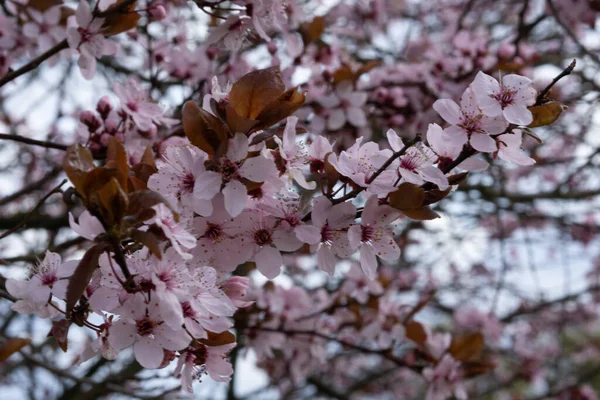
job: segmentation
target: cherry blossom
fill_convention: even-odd
[[[23,33],[29,38],[37,41],[40,51],[43,52],[49,49],[57,43],[65,38],[65,30],[59,24],[61,16],[61,10],[59,6],[49,7],[46,11],[41,12],[32,8],[28,12],[32,20],[23,26]]]
[[[498,155],[501,159],[519,165],[525,166],[534,164],[535,160],[526,155],[521,148],[522,140],[522,131],[519,129],[514,129],[512,132],[498,136],[497,140],[498,144]]]
[[[327,96],[319,99],[319,103],[330,111],[327,119],[327,128],[332,131],[339,130],[348,122],[355,127],[360,128],[366,126],[367,121],[365,112],[362,108],[367,100],[368,95],[364,92],[354,90],[352,82],[346,80],[337,84],[334,92]]]
[[[308,162],[308,154],[302,145],[296,143],[295,139],[296,135],[296,131],[297,117],[288,117],[287,123],[283,135],[283,141],[275,136],[275,140],[279,147],[279,153],[280,159],[276,158],[276,164],[279,159],[281,164],[280,172],[288,174],[302,187],[306,189],[312,190],[316,188],[316,183],[312,182],[308,183],[304,175],[303,170]]]
[[[104,18],[96,18],[93,14],[87,1],[81,0],[77,8],[74,19],[70,20],[70,26],[67,30],[67,39],[70,48],[77,51],[80,55],[78,65],[84,78],[89,80],[94,77],[96,69],[96,59],[103,56],[112,55],[116,54],[119,48],[118,44],[111,40],[106,39],[101,32],[104,22]]]
[[[438,100],[433,104],[433,108],[437,111],[444,120],[452,125],[445,130],[447,139],[458,146],[461,146],[468,141],[472,147],[481,152],[492,152],[496,150],[495,140],[488,135],[501,133],[507,128],[508,124],[502,117],[497,114],[493,116],[485,115],[476,100],[475,89],[469,86],[460,98],[460,106],[450,99],[442,99]]]
[[[492,77],[480,71],[477,75],[472,85],[474,94],[478,104],[484,114],[491,117],[502,115],[508,122],[519,125],[529,125],[532,121],[532,114],[526,107],[534,105],[537,93],[533,86],[533,82],[529,78],[514,74],[510,74],[501,78],[500,83]]]
[[[189,343],[192,338],[183,330],[174,330],[164,323],[159,310],[159,305],[155,302],[146,302],[143,295],[139,293],[129,298],[125,303],[120,311],[122,318],[111,325],[109,332],[109,342],[112,347],[119,350],[133,345],[133,349],[136,360],[145,368],[154,369],[158,368],[162,363],[165,350],[175,351],[184,349]]]
[[[400,255],[400,249],[394,240],[392,232],[388,230],[388,225],[399,217],[399,213],[391,207],[383,205],[380,206],[376,195],[372,195],[367,200],[361,217],[362,221],[361,225],[354,225],[349,228],[348,233],[349,243],[352,248],[360,248],[360,255],[361,267],[366,276],[372,280],[376,278],[377,263],[376,256],[388,261],[395,261]]]

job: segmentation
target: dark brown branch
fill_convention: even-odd
[[[20,135],[0,133],[0,139],[10,140],[23,143],[47,148],[60,150],[65,151],[69,147],[66,145],[60,144],[46,141],[42,141],[28,138]]]
[[[536,100],[535,106],[537,106],[542,104],[546,95],[555,84],[561,79],[566,76],[571,74],[574,69],[576,65],[576,61],[575,59],[558,75],[552,80],[550,84],[545,87],[539,94]]]
[[[54,178],[60,174],[61,170],[60,168],[54,168],[41,178],[39,180],[35,181],[30,184],[25,186],[21,189],[1,199],[0,200],[0,206],[6,205],[13,201],[18,199],[23,196],[38,190],[42,189],[46,183]]]
[[[1,87],[20,76],[25,74],[35,69],[42,63],[46,60],[57,54],[61,51],[68,48],[68,43],[66,39],[65,39],[54,46],[31,61],[20,68],[11,72],[7,73],[4,77],[0,78],[0,87]]]
[[[23,218],[21,222],[12,228],[8,230],[1,235],[0,236],[0,240],[6,237],[15,232],[24,225],[26,224],[29,219],[33,216],[50,196],[58,192],[62,192],[61,188],[67,181],[65,178],[63,181],[47,194],[43,197],[31,211]]]

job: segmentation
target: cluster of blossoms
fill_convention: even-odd
[[[474,157],[475,151],[498,153],[501,158],[526,165],[530,162],[520,148],[522,135],[515,127],[532,122],[527,106],[534,103],[536,92],[527,78],[508,75],[499,83],[482,72],[463,95],[460,106],[450,100],[438,100],[433,107],[452,125],[444,130],[436,124],[429,125],[426,143],[418,141],[405,142],[392,130],[387,131],[387,149],[359,137],[352,146],[336,155],[332,142],[318,135],[307,144],[297,140],[297,117],[288,117],[281,135],[268,147],[263,131],[229,133],[223,143],[206,146],[207,136],[198,141],[198,126],[188,123],[193,115],[202,115],[204,121],[218,121],[214,108],[234,104],[236,85],[223,90],[215,83],[214,94],[205,98],[205,110],[191,102],[184,107],[184,128],[189,139],[166,147],[147,182],[147,188],[163,196],[163,203],[154,205],[148,217],[142,217],[138,235],[154,235],[164,242],[157,250],[147,241],[140,241],[148,246],[119,255],[106,250],[97,255],[98,263],[75,309],[62,309],[60,300],[67,300],[66,283],[78,262],[61,262],[59,255],[49,252],[28,281],[8,280],[7,290],[18,299],[14,310],[52,318],[62,313],[97,332],[97,337],[80,356],[82,361],[98,354],[112,360],[122,349],[132,346],[137,361],[146,368],[162,368],[177,358],[176,373],[181,376],[184,389],[192,391],[191,379],[206,371],[215,381],[227,381],[233,370],[224,357],[235,345],[234,336],[227,331],[234,326],[231,318],[238,308],[253,305],[251,314],[266,312],[271,318],[248,323],[247,329],[255,331],[251,345],[265,361],[274,349],[284,350],[291,357],[301,357],[298,350],[305,341],[300,335],[295,342],[284,341],[285,332],[336,331],[342,341],[358,333],[357,338],[374,337],[382,350],[402,341],[410,309],[394,298],[384,296],[377,265],[398,260],[401,251],[394,238],[394,222],[409,212],[397,202],[408,195],[405,188],[432,185],[447,193],[452,185],[445,174],[453,171],[452,164],[465,150],[471,153],[455,166],[459,170],[485,169],[485,162]],[[92,144],[105,146],[114,154],[112,135],[121,143],[134,130],[150,141],[157,125],[171,125],[160,107],[146,100],[146,94],[134,80],[124,85],[113,85],[122,107],[116,112],[105,97],[98,102],[97,113],[83,112],[80,120],[89,131]],[[263,276],[270,280],[280,275],[286,256],[302,248],[316,254],[317,267],[333,276],[340,259],[356,262],[336,296],[310,296],[297,287],[287,291],[277,287],[254,294],[255,303],[244,299],[250,280],[232,274],[238,266],[252,261]],[[423,345],[434,365],[423,370],[423,376],[430,384],[431,398],[463,397],[461,363],[447,351],[449,336],[441,345],[433,334]],[[314,310],[352,301],[364,304],[371,298],[379,299],[379,313],[360,321],[360,328],[344,329],[349,317],[321,321],[313,316]],[[115,230],[100,215],[84,211],[77,222],[70,215],[71,228],[84,238],[98,242]],[[299,198],[295,184],[310,191],[319,187],[321,192],[307,202]],[[273,69],[247,75],[273,74],[270,79],[279,79]],[[124,162],[135,168],[136,158],[130,153]],[[92,312],[103,322],[95,325],[87,315]],[[458,315],[462,325],[474,325]],[[334,178],[327,189],[322,181]],[[304,359],[298,367],[312,364]],[[421,201],[411,208],[422,208]]]
[[[311,18],[299,0],[196,1],[192,5],[212,16],[208,35],[197,38],[181,2],[79,1],[78,7],[23,5],[21,0],[8,2],[0,11],[0,81],[22,58],[54,52],[47,62],[52,67],[61,57],[74,56],[82,76],[90,81],[105,69],[131,75],[124,83],[111,83],[118,105],[107,96],[100,98],[94,111],[80,112],[77,139],[93,156],[71,147],[63,164],[78,194],[76,201],[86,210],[69,215],[70,228],[92,246],[81,259],[65,261],[49,251],[27,280],[7,279],[6,290],[15,298],[14,311],[54,320],[51,334],[62,344],[67,341],[64,326],[81,325],[95,334],[78,358],[82,362],[99,355],[112,361],[130,347],[137,361],[146,369],[171,368],[185,390],[192,393],[194,381],[207,374],[215,381],[228,382],[234,371],[226,357],[238,344],[252,351],[282,393],[321,371],[340,389],[371,374],[375,356],[399,370],[383,380],[398,398],[416,398],[426,392],[427,400],[466,399],[470,378],[494,368],[481,352],[502,347],[501,334],[509,334],[517,356],[525,362],[516,373],[530,382],[554,379],[543,370],[544,359],[558,354],[556,343],[532,322],[506,328],[496,316],[471,307],[451,309],[453,333],[434,332],[413,317],[432,299],[438,285],[434,276],[403,269],[407,237],[398,234],[411,219],[426,220],[440,216],[429,207],[451,193],[469,171],[484,171],[495,157],[524,167],[536,162],[521,147],[536,119],[529,107],[543,107],[548,98],[538,94],[524,66],[540,55],[523,40],[504,37],[498,47],[487,33],[467,30],[451,11],[437,16],[453,29],[439,32],[442,41],[428,36],[408,40],[400,58],[389,64],[386,46],[373,46],[389,33],[387,24],[406,17],[408,8],[396,1],[340,2],[324,16]],[[588,1],[574,7],[561,7],[569,25],[582,18],[593,25]],[[273,68],[252,72],[253,80],[220,86],[219,81],[240,79],[263,54]],[[181,95],[188,102],[170,118],[152,97],[169,101]],[[324,285],[313,291],[298,283],[309,265]],[[572,395],[593,399],[590,388],[572,386]],[[508,235],[521,226],[517,219],[497,235]],[[299,92],[284,88],[299,83],[298,76],[309,76]],[[498,376],[508,376],[512,365],[498,365]],[[104,62],[103,56],[122,55],[124,62]],[[262,282],[288,274],[293,281]],[[502,68],[520,73],[491,77]],[[147,57],[139,70],[130,59]],[[474,277],[484,277],[489,272],[472,270]],[[365,64],[362,55],[374,56],[374,62]],[[588,278],[597,286],[598,271]],[[339,349],[356,350],[350,358]],[[547,315],[548,326],[559,323]],[[586,361],[585,347],[578,362]]]

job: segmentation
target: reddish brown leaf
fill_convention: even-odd
[[[31,340],[26,338],[10,338],[3,342],[0,346],[0,362],[4,361],[13,354],[17,352],[25,346],[31,343]]]
[[[239,116],[255,120],[265,107],[278,98],[285,92],[285,85],[281,77],[281,73],[279,67],[270,67],[270,68],[254,71],[245,75],[233,84],[229,96],[230,104]]]
[[[229,128],[231,132],[240,132],[246,134],[252,130],[259,122],[259,121],[246,118],[239,115],[237,113],[231,105],[226,105],[226,121]]]
[[[146,164],[156,169],[155,159],[154,152],[151,145],[149,144],[146,148],[144,152],[140,161],[140,163]]]
[[[461,183],[465,181],[468,176],[469,172],[463,172],[448,177],[448,178],[449,185],[458,185]]]
[[[421,188],[411,183],[405,182],[398,186],[398,189],[390,194],[390,206],[400,211],[413,210],[417,209],[421,207],[425,198],[425,191]]]
[[[414,321],[410,321],[405,325],[406,333],[406,337],[421,346],[424,345],[427,338],[427,334],[424,328],[421,323]]]
[[[98,191],[98,196],[102,209],[102,213],[110,226],[118,225],[126,214],[128,207],[128,197],[116,179],[114,177]]]
[[[113,136],[110,136],[107,148],[106,163],[106,167],[117,169],[117,179],[122,188],[127,188],[127,180],[129,176],[129,170],[127,153],[122,143]]]
[[[66,307],[67,313],[68,315],[83,294],[89,283],[93,274],[98,266],[98,260],[100,256],[106,249],[106,244],[96,244],[88,249],[80,261],[73,274],[69,279],[66,296]]]
[[[278,98],[266,106],[256,118],[260,123],[254,127],[254,130],[260,130],[271,126],[291,115],[304,104],[305,99],[305,95],[299,91],[297,87],[290,89],[284,93]]]
[[[106,17],[104,25],[104,35],[115,35],[132,29],[136,27],[141,16],[139,13],[135,12],[136,2],[135,2],[118,12],[113,12]],[[116,0],[118,1],[105,11],[109,13],[111,9],[115,9],[126,0]]]
[[[159,259],[162,259],[162,255],[160,249],[160,243],[157,237],[153,233],[146,231],[133,230],[130,235],[133,240],[147,247],[151,252],[154,255]]]
[[[428,190],[430,191],[425,192],[425,197],[423,201],[424,206],[436,203],[440,201],[444,198],[448,196],[448,195],[451,191],[451,188],[445,189],[447,190],[442,191],[438,189]]]
[[[118,173],[117,169],[113,168],[101,167],[96,167],[85,176],[83,188],[83,193],[81,193],[85,198],[89,198],[98,191],[112,179],[112,178],[117,177]]]
[[[225,331],[221,333],[216,333],[207,331],[207,339],[199,339],[202,343],[208,346],[219,346],[228,344],[233,343],[236,341],[235,335],[229,331]]]
[[[135,215],[146,209],[148,209],[158,204],[163,204],[169,208],[173,213],[178,218],[177,212],[172,208],[168,200],[158,193],[151,190],[141,190],[129,194],[128,201],[129,199],[129,206],[127,210],[127,215]]]
[[[346,65],[344,65],[333,73],[333,84],[336,85],[344,81],[350,81],[353,83],[357,77],[350,67]]]
[[[66,353],[68,346],[68,340],[67,340],[69,328],[70,328],[72,321],[66,319],[57,320],[52,322],[52,327],[50,331],[46,337],[53,337],[56,339],[57,343],[62,350]]]
[[[561,102],[552,101],[545,104],[539,106],[535,106],[529,107],[529,109],[533,115],[533,122],[527,127],[531,128],[543,126],[551,124],[556,121],[561,114],[567,107],[560,103]]]
[[[457,360],[465,362],[467,361],[471,361],[475,358],[479,357],[484,345],[484,339],[482,334],[477,332],[478,333],[472,333],[454,336],[449,349],[450,354]]]
[[[94,169],[93,157],[90,150],[78,144],[71,146],[67,149],[63,162],[63,167],[69,179],[73,184],[79,193],[83,195],[84,193],[84,186],[87,173]]]
[[[184,104],[182,113],[182,117],[184,129],[186,135],[192,144],[201,149],[210,155],[215,155],[217,156],[226,152],[228,138],[228,134],[224,125],[219,119],[202,109],[194,101],[189,101]]]
[[[316,16],[312,21],[304,23],[300,26],[299,31],[305,44],[305,45],[318,40],[321,36],[325,30],[326,26],[326,22],[325,17],[321,16]]]
[[[416,220],[430,220],[440,218],[440,215],[434,211],[428,206],[424,206],[419,208],[411,210],[403,210],[402,212],[409,218]]]

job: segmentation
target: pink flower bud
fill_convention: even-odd
[[[118,122],[116,120],[112,119],[108,120],[106,120],[104,125],[105,127],[105,131],[109,133],[114,134],[116,131],[118,126]]]
[[[160,21],[166,18],[167,14],[166,10],[162,4],[152,4],[148,9],[149,16],[154,20],[156,21]]]
[[[121,142],[124,142],[125,140],[125,133],[123,132],[116,132],[114,136]]]
[[[98,101],[97,105],[96,110],[99,113],[103,120],[106,120],[113,107],[112,106],[108,97],[109,96],[104,96]]]
[[[100,137],[100,144],[105,147],[108,146],[109,140],[111,136],[111,135],[107,133],[103,133]]]
[[[91,111],[87,110],[80,113],[80,122],[87,126],[90,132],[95,132],[102,124],[101,120]]]

